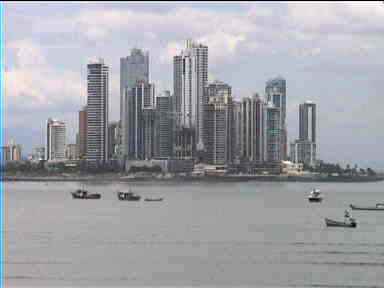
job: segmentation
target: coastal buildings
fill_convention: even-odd
[[[108,158],[108,127],[109,97],[109,69],[107,65],[105,65],[103,59],[98,60],[87,65],[88,70],[87,77],[87,157],[87,161],[92,165],[99,163],[105,163]]]
[[[198,43],[196,43],[191,40],[187,40],[185,49],[178,55],[174,56],[174,86],[175,108],[178,117],[177,122],[176,149],[178,157],[183,157],[190,154],[192,158],[195,153],[195,149],[204,150],[203,136],[204,116],[204,108],[207,103],[207,98],[204,94],[204,89],[208,80],[208,47]]]
[[[299,105],[299,139],[292,142],[290,146],[291,160],[296,163],[302,163],[311,166],[315,165],[316,161],[316,152],[317,148],[316,141],[316,104],[310,101],[307,101]]]
[[[316,143],[316,104],[311,101],[305,101],[304,103],[299,105],[299,139],[302,140],[307,140]]]
[[[133,108],[128,105],[133,101],[128,99],[132,90],[138,82],[149,83],[149,53],[140,49],[134,48],[129,56],[120,59],[120,109],[121,131],[121,152],[124,158],[127,158],[130,154],[130,150],[129,143],[131,143],[129,139],[130,135],[129,127],[133,127],[129,122],[130,118],[130,114]]]
[[[171,96],[170,91],[164,91],[159,95],[158,95],[156,100],[157,120],[157,143],[156,158],[168,158],[172,157],[172,143],[174,126],[173,125],[174,121],[173,120],[173,100]]]
[[[205,152],[207,164],[222,165],[232,163],[234,155],[233,120],[233,107],[231,91],[231,87],[226,83],[215,81],[207,86],[205,89],[205,93],[208,99],[204,113],[205,117],[204,130],[204,139],[206,154]]]
[[[175,158],[180,159],[186,159],[190,160],[195,158],[196,152],[195,130],[194,129],[181,126],[177,126],[181,122],[176,122],[176,126],[174,136],[174,152]]]
[[[120,126],[118,121],[114,121],[109,123],[108,128],[108,152],[109,154],[108,159],[118,159],[119,157],[119,153],[120,133]]]
[[[156,130],[156,109],[152,108],[145,108],[143,109],[142,118],[143,123],[144,151],[143,159],[151,159],[155,157],[156,151],[157,140],[156,135],[157,137]]]
[[[264,161],[264,129],[265,125],[264,120],[264,103],[260,96],[256,92],[252,97],[244,98],[241,103],[241,125],[240,129],[241,149],[241,160],[248,162],[255,162],[260,163]]]
[[[65,154],[65,158],[68,160],[78,160],[79,158],[79,152],[78,145],[74,144],[68,144],[66,145]]]
[[[2,147],[2,153],[3,161],[20,161],[22,158],[22,147],[20,144],[16,144],[14,140],[10,140],[8,144]]]
[[[85,159],[87,154],[87,108],[86,105],[83,109],[79,111],[79,129],[78,136],[79,154],[79,158],[81,159]]]
[[[32,160],[35,161],[41,161],[45,159],[45,147],[43,146],[37,146],[39,147],[35,147],[32,151]]]
[[[49,118],[46,125],[46,135],[45,160],[50,161],[61,161],[65,160],[66,135],[66,126],[64,122],[56,120]]]
[[[286,160],[287,156],[287,138],[286,115],[286,106],[287,102],[286,95],[286,80],[281,77],[277,77],[267,81],[266,84],[265,93],[266,97],[266,101],[273,103],[273,105],[279,109],[280,117],[280,142],[281,140],[280,156],[281,160]]]
[[[151,84],[144,81],[138,81],[134,87],[130,90],[126,90],[127,107],[126,108],[128,118],[126,123],[128,124],[126,133],[128,134],[127,141],[128,152],[127,159],[135,160],[140,159],[145,159],[147,155],[154,155],[154,149],[148,147],[153,147],[154,137],[153,138],[155,111],[155,89],[154,84]]]
[[[314,166],[316,162],[316,143],[306,140],[300,140],[298,139],[291,143],[290,148],[291,158],[294,163],[302,163],[310,166]]]
[[[271,163],[276,163],[282,161],[281,137],[282,130],[281,127],[281,108],[277,107],[270,102],[264,107],[264,123],[265,127],[264,132],[264,143],[265,151],[264,158],[266,162]]]
[[[156,96],[155,87],[149,80],[149,53],[140,49],[132,49],[129,56],[120,59],[120,121],[108,122],[109,114],[109,68],[102,59],[88,64],[87,105],[79,111],[79,129],[76,141],[78,148],[78,158],[94,163],[104,163],[109,160],[127,160],[113,162],[124,163],[154,159],[163,160],[167,159],[197,163],[228,166],[229,171],[240,171],[241,166],[246,167],[241,171],[260,171],[264,166],[278,170],[279,163],[287,158],[286,97],[286,80],[280,76],[267,81],[265,87],[265,97],[258,94],[235,100],[232,94],[232,88],[229,84],[219,81],[208,83],[208,47],[203,44],[188,40],[184,49],[173,58],[173,77],[174,95],[167,90]],[[316,156],[316,104],[307,103],[300,105],[300,138],[291,144],[291,158],[298,162],[313,163]]]
[[[234,144],[233,151],[234,155],[233,153],[234,160],[233,160],[235,163],[239,163],[241,158],[241,142],[242,144],[241,137],[242,117],[241,106],[241,102],[239,101],[233,101],[233,135],[234,141],[233,146]]]

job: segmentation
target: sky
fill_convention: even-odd
[[[5,138],[22,144],[24,154],[31,152],[32,148],[43,144],[43,131],[46,120],[50,117],[67,121],[67,143],[74,143],[78,125],[78,111],[86,102],[86,65],[90,60],[102,57],[110,69],[110,120],[119,120],[119,59],[130,54],[132,48],[140,48],[150,51],[150,79],[156,86],[158,92],[165,89],[173,90],[172,58],[185,46],[185,40],[190,38],[207,45],[209,49],[209,80],[221,80],[231,85],[234,98],[239,99],[258,93],[264,97],[265,81],[279,75],[287,80],[287,114],[288,140],[292,141],[298,137],[298,105],[308,99],[317,103],[318,125],[318,148],[319,158],[331,162],[380,168],[384,167],[384,113],[384,78],[384,1],[375,2],[301,3],[274,2],[198,3],[141,3],[121,2],[89,3],[5,2]]]

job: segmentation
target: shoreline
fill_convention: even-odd
[[[237,175],[215,176],[176,176],[169,178],[161,178],[150,176],[142,176],[132,177],[113,175],[87,175],[77,176],[72,175],[68,176],[3,176],[1,182],[121,182],[125,183],[136,182],[168,182],[172,183],[187,182],[270,182],[327,182],[332,183],[336,182],[345,183],[360,183],[384,181],[384,176],[326,176],[322,175],[300,176],[274,175]]]

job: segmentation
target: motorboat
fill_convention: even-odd
[[[96,193],[89,194],[87,190],[82,189],[78,189],[74,192],[71,192],[73,199],[100,199],[102,194]]]
[[[158,202],[163,201],[163,198],[145,198],[144,201],[151,202]]]
[[[128,191],[130,192],[123,192],[119,191],[118,194],[118,199],[122,201],[138,201],[142,198],[141,197],[140,195],[133,194],[135,193]]]
[[[353,210],[357,210],[374,211],[384,211],[384,203],[378,203],[374,206],[362,206],[352,205],[351,203],[350,208]]]
[[[319,189],[313,189],[310,193],[308,197],[309,202],[321,202],[323,198]]]

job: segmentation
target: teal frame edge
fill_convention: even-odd
[[[4,2],[0,0],[0,147],[3,147],[4,118],[4,82],[4,73],[5,69],[4,62]],[[1,166],[0,173],[0,227],[0,287],[4,287],[4,251],[4,204],[3,197],[4,193],[3,174],[3,170]],[[3,149],[0,149],[0,162],[3,167]]]

